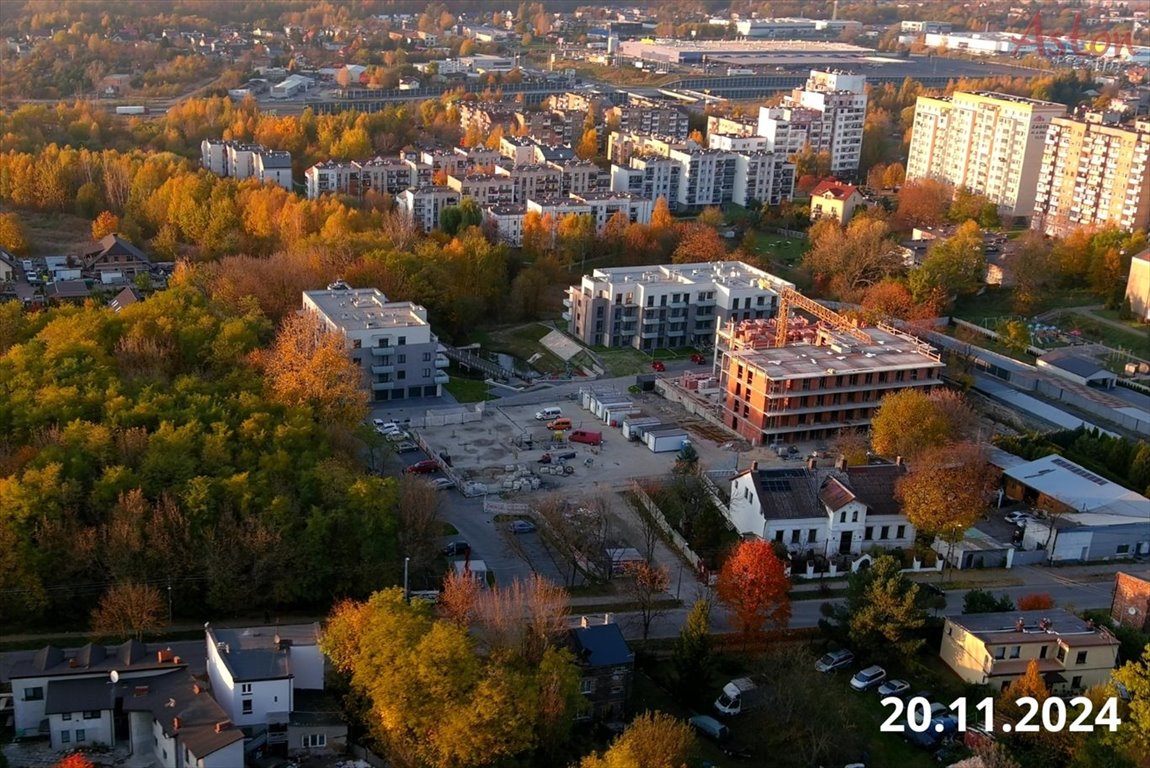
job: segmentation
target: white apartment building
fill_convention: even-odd
[[[605,119],[609,122],[614,122],[620,131],[662,136],[678,141],[685,141],[689,134],[689,116],[686,111],[674,108],[633,105],[613,107],[605,111]]]
[[[768,149],[768,142],[766,137],[753,135],[714,133],[709,133],[707,137],[707,148],[729,152],[752,152]]]
[[[259,145],[212,139],[205,139],[201,144],[201,158],[202,166],[217,175],[239,179],[256,178],[265,183],[273,183],[290,190],[292,185],[291,153],[284,151],[271,150]]]
[[[352,359],[361,365],[374,402],[440,396],[449,376],[444,370],[450,364],[428,322],[426,308],[410,302],[389,302],[384,294],[377,289],[343,289],[304,292],[302,309],[316,314],[329,330],[344,334],[347,349]]]
[[[608,157],[614,164],[625,165],[635,156],[658,155],[667,157],[672,149],[683,149],[697,147],[696,143],[689,140],[684,142],[665,137],[614,131],[608,135]]]
[[[804,87],[793,91],[779,107],[760,109],[758,134],[768,139],[766,149],[790,155],[800,151],[808,144],[816,152],[829,152],[831,159],[831,174],[840,177],[853,177],[858,172],[867,101],[865,76],[834,70],[812,70]]]
[[[561,194],[579,194],[603,189],[602,183],[606,178],[594,162],[576,159],[563,162],[552,162],[547,165],[561,172]]]
[[[515,202],[515,189],[511,179],[504,175],[476,173],[458,176],[450,175],[447,179],[447,186],[457,192],[461,199],[466,198],[472,199],[481,207],[492,205],[503,205]]]
[[[513,187],[512,199],[504,202],[524,204],[531,199],[550,198],[559,195],[562,189],[563,172],[549,165],[529,163],[513,165],[510,169],[499,165],[495,169],[495,175],[506,180]]]
[[[406,189],[396,197],[398,210],[408,217],[426,233],[439,227],[443,210],[450,206],[458,206],[461,200],[460,193],[448,186],[425,185]]]
[[[253,154],[253,175],[263,183],[273,183],[288,190],[292,190],[292,166],[291,153],[284,151],[275,151],[263,149]]]
[[[679,208],[692,209],[722,204],[733,200],[737,157],[735,153],[708,149],[682,150],[672,149],[669,158],[676,161],[682,166],[676,198]]]
[[[617,213],[622,213],[629,223],[649,224],[653,210],[653,201],[649,198],[631,194],[626,192],[598,191],[570,196],[575,200],[590,206],[592,215],[595,220],[597,231],[602,232],[610,219]]]
[[[777,308],[779,292],[795,285],[740,261],[719,262],[598,269],[582,278],[581,284],[569,286],[563,317],[570,333],[588,344],[612,347],[631,346],[644,351],[685,346],[706,346],[714,343],[717,327],[730,320],[765,319],[773,316]]]
[[[1051,236],[1064,237],[1079,228],[1090,229],[1113,225],[1127,232],[1150,227],[1150,120],[1139,120],[1127,125],[1105,123],[1101,114],[1088,111],[1082,119],[1055,117],[1048,130],[1036,192],[1035,207],[1030,226]]]
[[[499,241],[514,247],[521,247],[523,242],[523,222],[527,209],[525,204],[494,205],[483,209],[484,222],[493,226],[497,234]]]
[[[567,216],[576,215],[582,215],[593,216],[593,209],[589,204],[571,197],[564,198],[556,197],[527,200],[526,211],[536,213],[542,216],[551,216],[552,225],[556,226],[560,220]]]
[[[793,197],[795,181],[795,165],[788,160],[786,155],[777,152],[759,151],[736,153],[734,184],[731,201],[746,208],[753,201],[773,205],[777,205]]]
[[[305,171],[305,183],[307,198],[316,199],[326,194],[352,194],[352,190],[358,185],[358,174],[359,170],[356,163],[343,163],[335,161],[326,161],[312,166]]]
[[[679,180],[682,170],[680,162],[667,157],[648,156],[631,158],[631,168],[612,165],[611,178],[611,190],[617,192],[627,192],[654,200],[660,197],[667,199],[669,211],[679,210],[678,194]]]
[[[359,164],[359,188],[357,193],[361,196],[370,190],[380,193],[395,195],[409,187],[417,185],[415,170],[411,164],[398,157],[378,157]]]
[[[999,206],[1000,211],[1012,216],[1030,215],[1033,211],[1047,132],[1052,120],[1065,114],[1065,105],[993,92],[955,92],[952,97],[921,97],[917,99],[906,179],[934,178],[985,196]]]
[[[529,138],[513,136],[503,136],[500,141],[500,154],[504,157],[510,159],[513,165],[528,165],[534,163],[536,158],[536,143]]]

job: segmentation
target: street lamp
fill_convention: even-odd
[[[404,590],[404,597],[405,603],[410,603],[409,580],[409,565],[410,557],[404,557],[404,576],[403,580]]]
[[[173,622],[172,597],[172,585],[169,579],[167,586],[169,609],[169,626],[171,626]]]

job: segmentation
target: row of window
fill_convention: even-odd
[[[102,713],[98,710],[82,711],[82,719],[87,720],[100,719]],[[73,718],[73,713],[63,713],[60,718],[64,721],[71,721]]]
[[[76,729],[74,732],[69,730],[62,730],[60,733],[60,742],[64,744],[72,743],[74,741],[78,744],[86,742],[86,729]]]
[[[799,544],[804,543],[802,539],[802,529],[791,529],[789,540],[791,544]],[[805,543],[812,544],[817,542],[817,528],[811,528],[806,531]],[[877,541],[889,540],[891,526],[880,526]],[[874,526],[867,526],[864,531],[864,541],[875,541]],[[896,533],[895,540],[905,539],[906,525],[899,525],[895,529]],[[783,543],[786,537],[786,530],[776,530],[774,538],[774,542]]]
[[[1009,646],[1009,656],[1007,646],[999,646],[994,649],[993,657],[995,660],[1014,659],[1020,658],[1021,645]],[[1076,653],[1075,665],[1083,665],[1087,663],[1088,651],[1080,651]],[[1067,649],[1060,645],[1056,653],[1056,657],[1059,662],[1065,662],[1067,655]],[[1047,656],[1049,646],[1044,645],[1039,648],[1039,658],[1044,660]]]

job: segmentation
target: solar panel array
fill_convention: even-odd
[[[1080,467],[1060,458],[1053,458],[1052,463],[1086,479],[1099,486],[1105,486],[1109,484],[1106,480]]]

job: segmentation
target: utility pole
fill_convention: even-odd
[[[410,603],[409,580],[409,565],[410,557],[404,557],[404,576],[403,580],[404,588],[404,597],[405,603]]]
[[[169,578],[167,585],[168,598],[169,610],[169,626],[171,626],[173,622],[173,612],[172,608],[173,604],[172,586]]]

